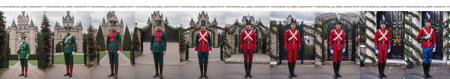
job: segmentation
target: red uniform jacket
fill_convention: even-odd
[[[344,30],[332,30],[329,35],[329,39],[328,40],[332,48],[332,49],[336,51],[337,50],[342,50],[346,43],[345,38],[346,40],[346,36],[344,32],[342,31]]]
[[[240,35],[240,48],[244,50],[254,50],[256,47],[256,40],[257,40],[255,32],[252,30],[244,30]]]
[[[195,51],[200,52],[207,52],[211,50],[212,43],[210,42],[212,42],[210,38],[209,33],[205,31],[201,31],[197,33],[195,42],[196,46],[196,47]]]
[[[419,32],[417,38],[417,39],[421,40],[422,48],[432,48],[436,42],[436,40],[435,33],[433,28],[427,28],[429,29],[425,28],[422,28]],[[428,36],[426,35],[430,35],[430,38],[426,39],[422,39],[422,37]]]
[[[300,34],[298,30],[287,30],[284,34],[284,48],[286,48],[288,50],[296,50],[301,47],[301,41]]]
[[[376,48],[377,47],[381,48],[385,49],[383,48],[388,48],[391,43],[390,38],[391,40],[391,36],[388,30],[377,30],[375,34],[375,38],[374,39]]]

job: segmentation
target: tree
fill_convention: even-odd
[[[9,51],[9,34],[7,32],[5,27],[6,27],[5,23],[6,23],[4,19],[6,18],[3,16],[3,12],[0,11],[0,38],[3,38],[1,39],[0,40],[0,68],[8,68],[9,64],[8,66],[9,61],[8,63],[8,57],[10,52]]]
[[[99,48],[100,46],[99,50],[106,50],[105,42],[102,30],[102,27],[100,26],[97,33],[96,38],[96,40],[97,42]]]
[[[96,61],[94,60],[97,56],[98,54],[96,53],[99,46],[98,46],[94,35],[95,31],[92,27],[91,25],[88,29],[88,34],[86,34],[86,38],[87,42],[86,41],[87,56],[88,58],[86,59],[88,59],[86,63],[88,65],[92,65],[92,63],[90,63]],[[98,57],[97,59],[99,59]]]
[[[47,67],[51,65],[52,59],[52,46],[53,48],[52,40],[53,42],[52,34],[51,30],[49,28],[50,26],[49,21],[46,15],[44,13],[43,19],[41,25],[41,30],[39,34],[38,35],[38,46],[40,51],[37,53],[40,53],[40,56],[38,57],[42,57],[40,61],[39,59],[40,65],[37,65],[41,68]]]
[[[132,42],[131,41],[131,37],[128,27],[126,27],[125,30],[123,42],[123,46],[122,47],[124,51],[130,51],[131,50],[131,46]]]

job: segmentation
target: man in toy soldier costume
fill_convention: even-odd
[[[201,31],[197,33],[195,43],[195,47],[196,47],[195,51],[196,51],[198,55],[200,68],[201,74],[200,78],[208,78],[206,73],[207,73],[208,56],[211,50],[212,46],[210,35],[210,33],[206,31],[206,21],[202,20],[204,21],[201,21],[200,30]]]
[[[71,26],[66,26],[65,28],[67,33],[64,37],[63,40],[62,45],[63,47],[64,57],[66,68],[66,72],[67,70],[66,74],[63,75],[66,76],[72,77],[73,67],[73,55],[72,55],[76,50],[76,37],[70,33],[71,29]]]
[[[421,44],[423,52],[423,67],[425,78],[430,78],[432,77],[429,73],[432,60],[431,61],[432,56],[432,52],[435,52],[436,44],[436,39],[434,30],[431,26],[431,19],[427,19],[425,23],[425,27],[421,29],[420,30],[417,37],[418,37],[417,39],[421,40]]]
[[[386,29],[386,22],[383,20],[379,23],[380,29],[377,30],[375,34],[375,40],[374,38],[375,43],[375,47],[376,51],[375,51],[378,55],[378,63],[379,77],[382,78],[387,77],[384,73],[384,71],[386,63],[387,55],[390,51],[391,46],[391,40],[390,42],[391,36],[389,30]],[[384,20],[384,17],[383,18]]]
[[[299,31],[295,28],[297,27],[296,21],[292,20],[290,25],[290,29],[286,30],[284,33],[284,49],[289,52],[288,53],[287,55],[288,57],[288,64],[289,74],[289,78],[297,77],[298,76],[294,74],[294,71],[297,59],[297,53],[298,51],[301,47],[301,40]]]
[[[330,32],[328,42],[329,40],[329,45],[332,47],[329,49],[331,54],[332,54],[333,66],[336,79],[337,78],[342,76],[339,73],[340,64],[342,59],[341,53],[345,52],[346,45],[346,36],[345,32],[341,29],[341,22],[337,22],[335,25],[335,29],[334,29]]]
[[[122,50],[121,47],[122,45],[121,34],[116,30],[117,26],[115,25],[115,21],[111,21],[113,22],[111,26],[111,30],[108,34],[107,39],[107,50],[109,58],[110,63],[111,73],[111,74],[107,76],[111,77],[113,76],[117,77],[118,71],[118,52],[119,54]]]
[[[163,79],[162,70],[163,72],[163,59],[166,49],[167,45],[166,44],[166,36],[162,29],[161,24],[161,20],[157,20],[155,23],[154,28],[156,29],[155,32],[152,33],[150,37],[151,41],[151,45],[150,48],[152,51],[155,64],[155,70],[156,74],[153,77],[155,78],[159,76],[161,78],[159,79]],[[159,68],[159,73],[158,71]]]
[[[256,40],[257,40],[255,31],[252,28],[252,24],[251,20],[246,20],[246,24],[245,29],[240,35],[240,50],[243,51],[244,55],[244,57],[245,73],[246,73],[245,78],[252,77],[251,72],[252,65],[253,55],[256,50]]]
[[[29,56],[30,51],[30,47],[28,43],[26,41],[26,37],[24,33],[23,32],[20,36],[21,43],[19,44],[17,52],[17,55],[21,65],[21,74],[18,76],[22,76],[27,77],[28,67],[28,63],[27,63]]]

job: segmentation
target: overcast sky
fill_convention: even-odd
[[[295,20],[296,18],[298,22],[304,21],[304,23],[310,25],[314,23],[315,19],[315,17],[316,17],[321,14],[326,13],[359,13],[357,12],[322,12],[306,11],[273,11],[271,12],[271,16],[270,20],[286,20],[286,19],[290,14]]]
[[[306,12],[284,11],[248,11],[250,12],[242,11],[207,11],[211,21],[215,18],[217,19],[219,26],[223,26],[234,23],[237,18],[240,22],[243,16],[250,15],[254,16],[256,20],[261,19],[263,23],[268,26],[270,21],[271,20],[275,20],[286,19],[289,14],[299,21],[303,21],[307,24],[313,24],[316,16],[322,13],[331,13],[329,12]],[[101,24],[103,18],[106,18],[108,11],[70,11],[71,15],[75,17],[75,23],[81,22],[83,26],[85,31],[90,24],[96,28]],[[153,11],[116,11],[116,16],[117,14],[118,19],[122,19],[124,22],[130,29],[136,27],[142,27],[146,25],[148,19]],[[202,11],[162,11],[163,16],[167,18],[169,22],[169,24],[176,27],[181,26],[185,28],[189,27],[189,23],[192,17],[196,22],[198,14]],[[26,12],[33,21],[36,26],[40,26],[44,13],[47,15],[50,21],[50,25],[53,27],[56,22],[62,23],[62,17],[65,16],[67,11],[32,11],[30,12]],[[3,13],[6,18],[7,25],[10,26],[13,19],[17,21],[17,16],[21,15],[21,11],[7,11]],[[344,12],[337,12],[340,13],[346,13]],[[134,24],[137,23],[137,25]]]
[[[67,15],[67,11],[32,11],[30,12],[25,12],[25,14],[29,14],[28,15],[32,21],[33,19],[34,25],[38,26],[39,29],[40,27],[44,13],[45,13],[49,20],[52,27],[55,26],[55,23],[58,22],[62,25],[62,17]],[[84,26],[86,27],[91,24],[89,17],[90,19],[89,14],[91,12],[83,11],[78,11],[72,12],[74,11],[70,12],[70,15],[74,17],[75,21],[75,23],[81,22],[83,27]],[[9,26],[11,25],[13,18],[16,22],[17,25],[17,17],[22,14],[22,11],[7,11],[3,13],[6,18],[6,25]]]
[[[250,15],[254,16],[256,20],[261,19],[264,25],[269,25],[270,17],[270,12],[268,11],[245,12],[241,11],[206,11],[208,14],[211,21],[212,21],[215,17],[217,21],[219,26],[225,26],[226,24],[230,24],[234,23],[237,18],[240,22],[243,16]],[[181,26],[182,24],[183,28],[185,28],[189,27],[189,23],[192,17],[193,19],[194,17],[194,21],[197,21],[198,14],[202,12],[200,11],[162,11],[163,16],[167,18],[169,22],[170,25],[175,26]],[[136,17],[135,16],[137,24],[138,22],[138,27],[142,27],[146,24],[148,19],[153,11],[139,11],[135,13]]]

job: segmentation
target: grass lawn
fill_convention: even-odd
[[[9,66],[16,65],[14,64],[18,63],[18,60],[9,60]]]
[[[82,54],[73,54],[73,64],[84,64],[84,58],[83,60],[84,55]],[[64,55],[62,54],[57,54],[59,55],[54,55],[54,64],[65,64],[64,57]]]
[[[9,66],[12,66],[20,62],[18,61],[20,60],[9,60]],[[28,63],[34,66],[37,66],[37,60],[28,60]]]
[[[38,62],[37,60],[28,60],[28,63],[34,66],[37,66]]]
[[[100,59],[104,57],[106,54],[106,52],[104,51],[99,51],[100,55],[100,57],[99,55]]]
[[[131,53],[130,51],[123,51],[122,54],[123,54],[129,59],[130,59]]]

